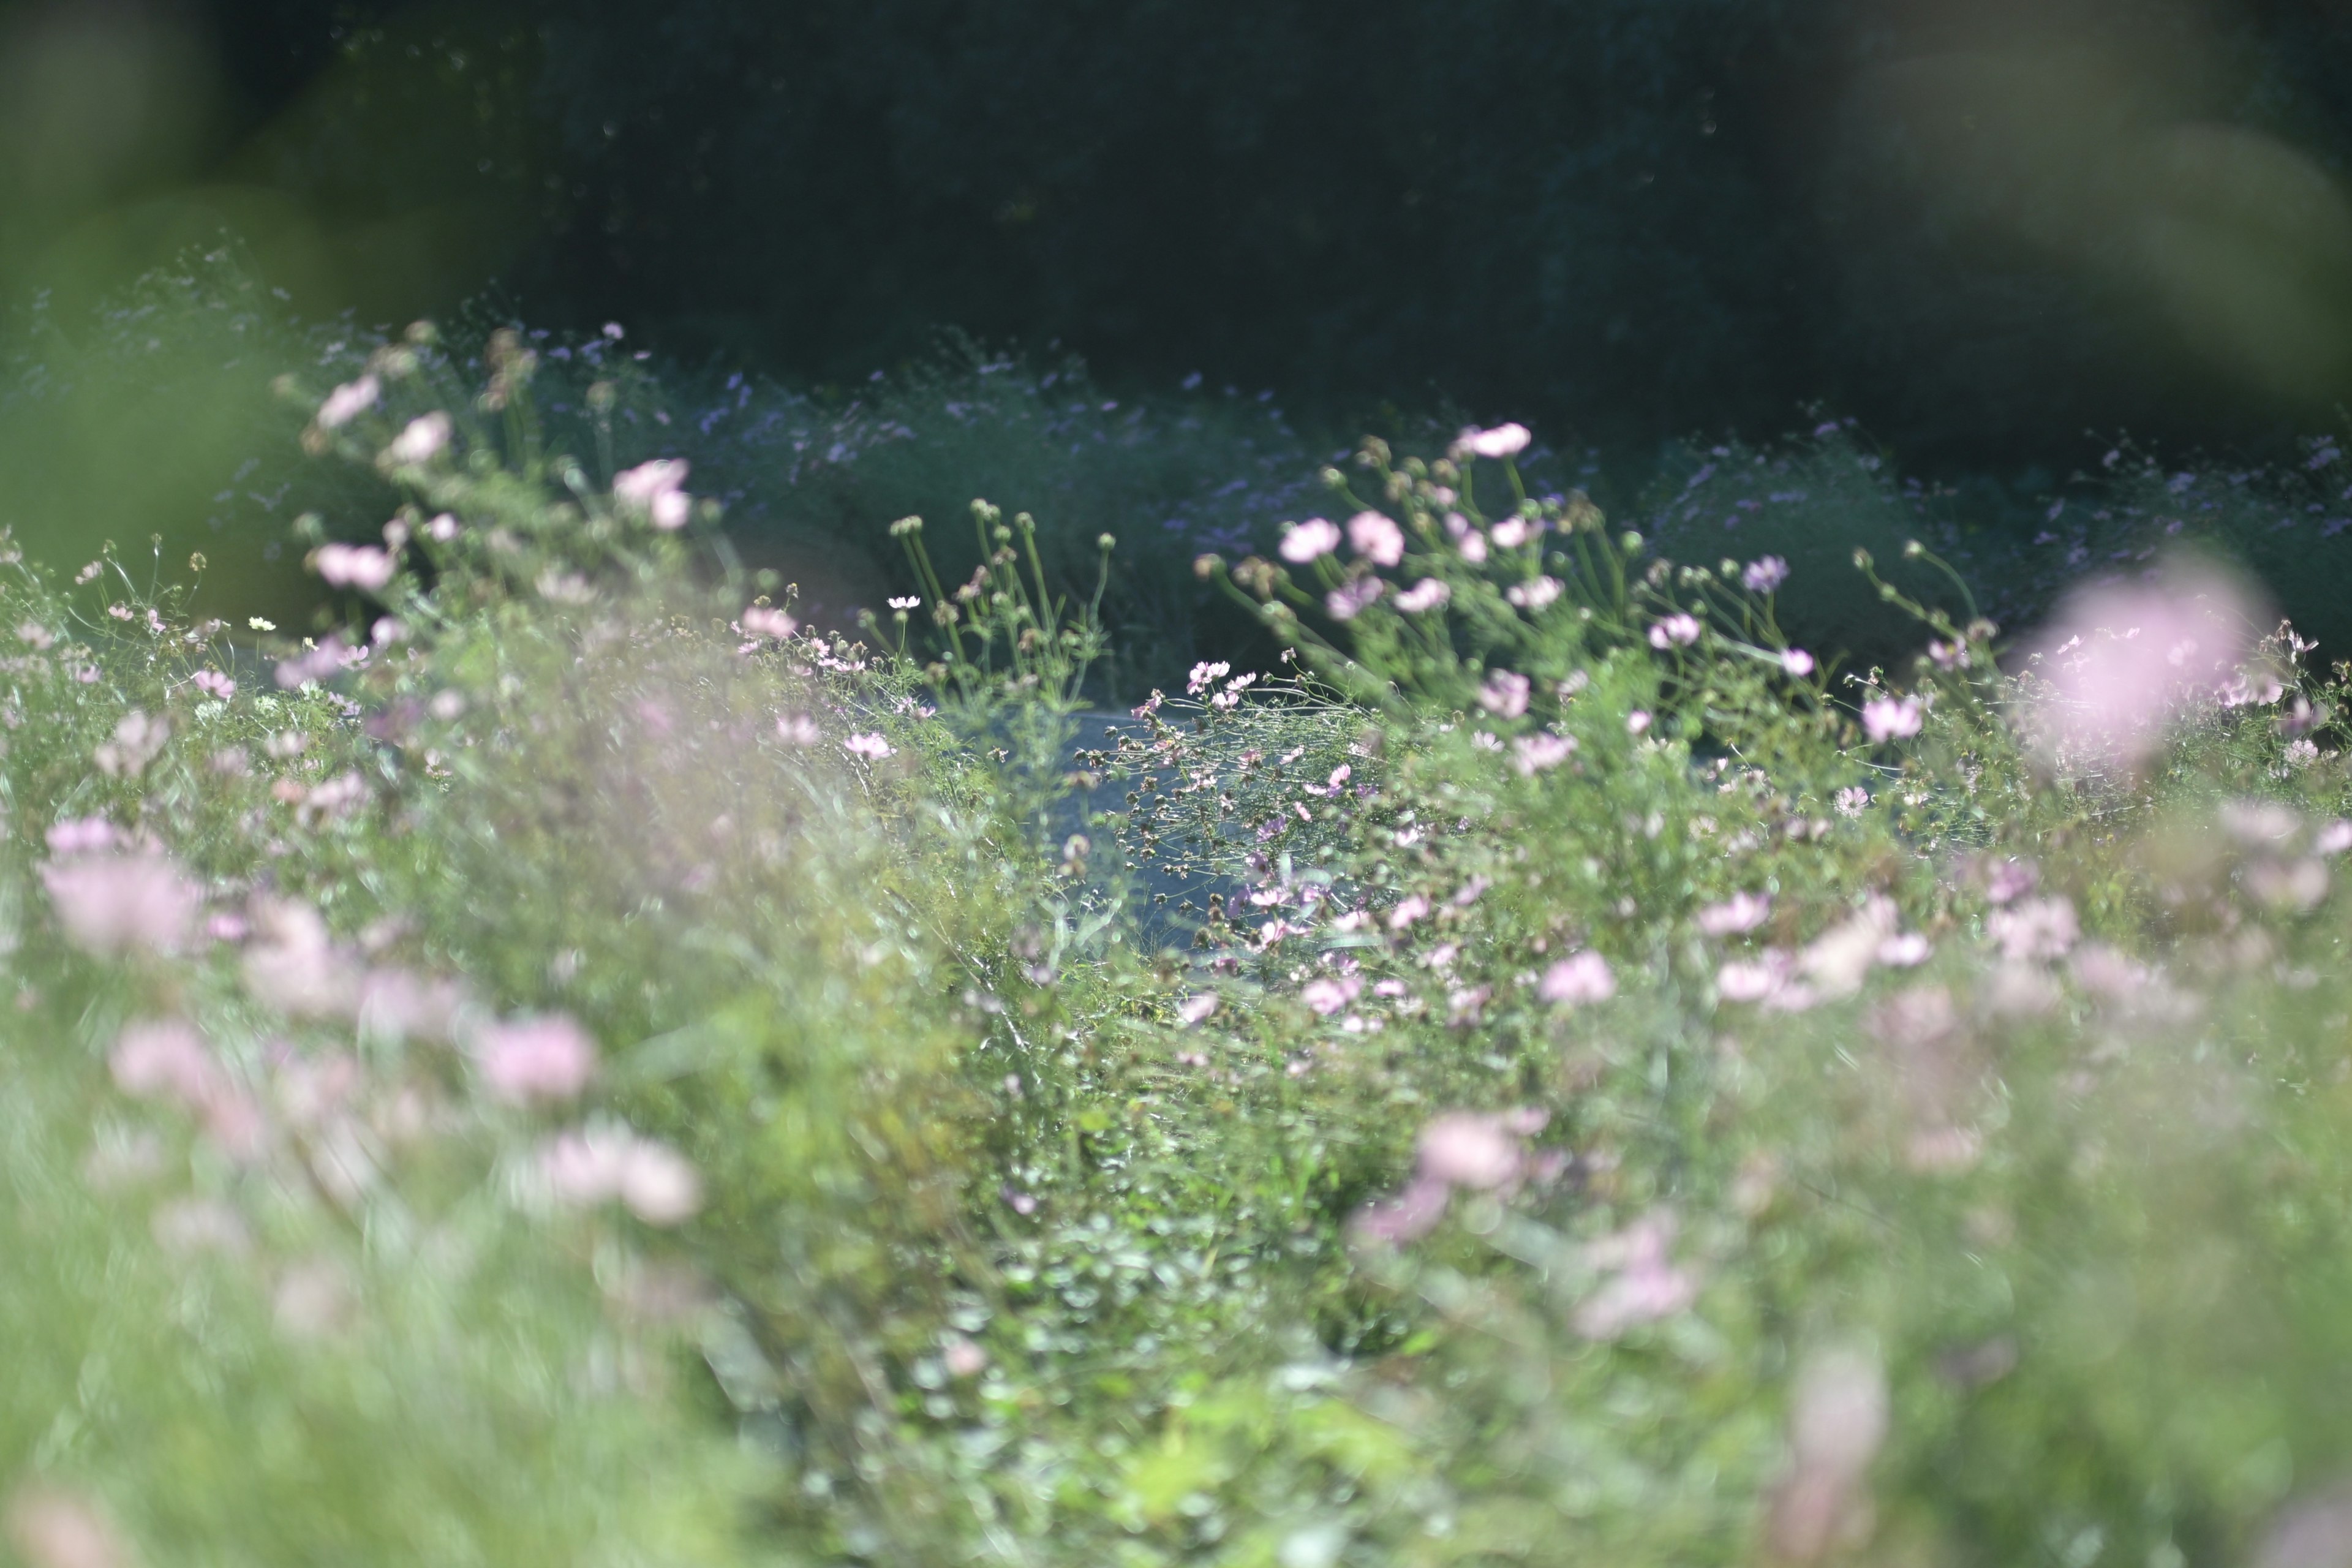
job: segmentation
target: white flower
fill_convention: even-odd
[[[1341,539],[1340,528],[1325,518],[1311,518],[1303,522],[1293,524],[1286,529],[1278,551],[1285,559],[1297,564],[1304,564],[1329,553],[1338,548]]]
[[[436,410],[413,420],[385,450],[385,458],[392,465],[403,467],[421,467],[428,463],[447,447],[453,430],[447,414]]]
[[[1525,450],[1531,441],[1531,435],[1526,427],[1516,423],[1507,423],[1492,429],[1465,428],[1459,438],[1459,445],[1468,452],[1476,456],[1500,459],[1511,458]]]
[[[320,428],[331,430],[341,427],[379,402],[382,386],[374,374],[365,374],[352,382],[338,386],[322,404],[316,416]]]
[[[879,732],[853,734],[843,742],[844,749],[856,756],[870,761],[879,762],[895,754],[895,750]]]

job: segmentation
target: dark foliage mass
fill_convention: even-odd
[[[1908,0],[1157,0],[1114,5],[938,0],[515,0],[498,7],[291,5],[226,5],[221,35],[256,126],[244,172],[332,210],[430,216],[453,277],[492,266],[541,318],[625,316],[681,350],[758,354],[781,370],[851,378],[923,350],[939,325],[1079,350],[1111,378],[1205,375],[1359,410],[1382,396],[1425,406],[1436,390],[1480,412],[1539,415],[1577,436],[1611,443],[1700,428],[1782,429],[1808,399],[1830,399],[1921,458],[1978,462],[2051,456],[2089,424],[2222,441],[2337,400],[2352,245],[2330,174],[2352,142],[2352,31],[2317,4],[2111,0],[1959,6]]]

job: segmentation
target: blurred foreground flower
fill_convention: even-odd
[[[110,957],[143,952],[172,954],[184,946],[203,896],[166,856],[143,853],[93,855],[43,866],[40,874],[68,940],[88,952]]]
[[[28,1568],[130,1568],[134,1558],[113,1527],[90,1501],[68,1492],[43,1488],[26,1488],[11,1499],[5,1513],[5,1536],[11,1548]]]
[[[1836,1350],[1815,1354],[1799,1372],[1792,1393],[1788,1434],[1791,1467],[1773,1493],[1767,1527],[1773,1554],[1792,1563],[1816,1562],[1835,1547],[1866,1538],[1872,1522],[1864,1484],[1867,1472],[1885,1439],[1888,1422],[1888,1395],[1878,1359],[1857,1350]]]

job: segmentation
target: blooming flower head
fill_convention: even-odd
[[[675,1226],[692,1216],[700,1207],[701,1184],[694,1166],[668,1145],[643,1138],[627,1130],[609,1127],[563,1133],[541,1149],[539,1174],[548,1194],[566,1205],[587,1206],[617,1200],[640,1220],[657,1226]]]
[[[1784,672],[1793,679],[1803,679],[1812,675],[1816,668],[1816,662],[1811,655],[1804,649],[1791,647],[1781,651],[1780,661]]]
[[[739,623],[746,636],[766,637],[780,641],[791,637],[798,627],[793,617],[782,610],[772,606],[752,605],[744,610]]]
[[[194,1028],[178,1019],[135,1021],[124,1026],[109,1056],[110,1071],[120,1090],[137,1099],[171,1099],[188,1108],[200,1108],[213,1097],[218,1067]]]
[[[1772,900],[1769,895],[1742,891],[1722,902],[1706,907],[1697,912],[1696,922],[1703,933],[1713,937],[1742,933],[1755,930],[1769,917]]]
[[[1230,664],[1224,661],[1204,661],[1196,663],[1190,672],[1187,686],[1188,694],[1198,695],[1230,673]]]
[[[1432,910],[1431,900],[1424,895],[1414,893],[1402,900],[1389,912],[1387,923],[1391,931],[1402,931],[1429,915]]]
[[[1513,514],[1497,521],[1489,528],[1488,536],[1491,543],[1498,548],[1512,549],[1524,544],[1532,535],[1534,531],[1525,518]]]
[[[1612,971],[1601,954],[1589,951],[1578,952],[1551,964],[1538,984],[1538,995],[1545,1001],[1566,1004],[1580,1004],[1602,1002],[1613,996],[1617,988]]]
[[[1360,993],[1360,982],[1353,976],[1327,977],[1312,980],[1301,989],[1300,997],[1318,1016],[1329,1016],[1344,1009]]]
[[[1785,583],[1790,574],[1785,559],[1772,555],[1767,555],[1748,564],[1742,574],[1742,584],[1750,594],[1770,595]]]
[[[1458,445],[1470,455],[1505,460],[1515,457],[1527,448],[1531,440],[1530,431],[1517,423],[1508,423],[1491,429],[1465,427],[1458,439]]]
[[[1864,726],[1868,738],[1874,742],[1915,736],[1920,732],[1923,721],[1923,707],[1916,696],[1874,698],[1865,702],[1862,710]]]
[[[1594,1340],[1614,1339],[1636,1325],[1666,1318],[1685,1310],[1696,1297],[1697,1280],[1691,1273],[1670,1263],[1669,1251],[1676,1228],[1671,1215],[1647,1215],[1615,1234],[1596,1239],[1585,1248],[1587,1261],[1610,1276],[1579,1305],[1572,1321],[1579,1332]]]
[[[1522,1160],[1519,1142],[1506,1131],[1499,1117],[1454,1111],[1435,1117],[1423,1128],[1417,1148],[1419,1170],[1423,1175],[1453,1185],[1488,1190],[1507,1184],[1520,1173]]]
[[[1405,537],[1396,522],[1383,513],[1368,510],[1360,511],[1349,519],[1346,529],[1349,540],[1354,551],[1383,567],[1394,567],[1402,562],[1405,546]]]
[[[364,374],[352,382],[337,386],[320,407],[316,418],[320,429],[338,429],[380,402],[381,384],[374,374]]]
[[[355,587],[368,593],[378,593],[389,584],[396,571],[394,559],[383,548],[332,542],[320,546],[311,557],[311,564],[324,581],[332,585]]]
[[[1528,777],[1539,771],[1549,770],[1567,761],[1577,748],[1578,743],[1574,737],[1547,732],[1516,738],[1513,742],[1514,753],[1513,765],[1522,777]]]
[[[205,695],[225,701],[233,697],[236,689],[236,681],[218,670],[206,668],[195,672],[190,679],[190,683]]]
[[[584,1089],[596,1068],[596,1047],[583,1028],[569,1016],[558,1014],[516,1020],[484,1028],[472,1042],[473,1056],[487,1089],[496,1099],[514,1104],[573,1099]]]
[[[1513,584],[1506,590],[1505,597],[1514,605],[1531,612],[1542,609],[1557,600],[1565,588],[1559,580],[1548,575],[1539,575],[1524,583]]]
[[[410,422],[386,449],[384,456],[388,462],[398,467],[422,467],[429,463],[447,447],[452,434],[452,424],[446,413],[436,410],[424,415]]]
[[[1349,620],[1381,597],[1387,585],[1385,580],[1377,576],[1363,576],[1333,591],[1325,599],[1326,611],[1336,620]]]
[[[895,612],[903,614],[918,608],[921,602],[919,595],[892,596],[887,600],[887,606]]]
[[[870,762],[879,762],[896,754],[894,747],[879,732],[854,733],[843,742],[844,748],[853,755]]]
[[[1318,517],[1287,526],[1278,550],[1284,559],[1297,564],[1304,564],[1336,551],[1340,542],[1342,533],[1337,524]]]
[[[1512,671],[1498,670],[1491,673],[1478,694],[1479,705],[1500,718],[1517,718],[1527,711],[1532,687],[1528,678]]]
[[[1451,598],[1450,585],[1437,577],[1428,577],[1399,594],[1394,600],[1396,608],[1406,613],[1418,614],[1444,605]]]
[[[1701,633],[1700,624],[1696,617],[1685,613],[1675,613],[1663,617],[1649,629],[1648,639],[1652,647],[1663,650],[1671,646],[1690,646],[1697,641]]]
[[[94,854],[44,866],[40,875],[68,940],[88,952],[110,957],[137,952],[175,953],[185,944],[202,896],[169,858],[158,853]]]
[[[685,459],[654,459],[617,474],[613,480],[613,494],[617,509],[649,520],[656,529],[673,532],[688,521],[691,502],[683,487],[690,465]]]

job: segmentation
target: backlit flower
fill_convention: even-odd
[[[1367,510],[1357,513],[1349,519],[1346,529],[1349,540],[1354,551],[1383,567],[1394,567],[1402,560],[1406,539],[1398,525],[1385,514]]]
[[[1385,580],[1377,576],[1364,576],[1344,585],[1326,595],[1325,609],[1335,620],[1350,620],[1381,596],[1387,585]]]
[[[1663,617],[1650,628],[1647,637],[1652,647],[1662,650],[1673,646],[1689,646],[1696,642],[1701,634],[1700,623],[1689,614],[1676,613]]]
[[[352,382],[337,386],[322,403],[316,416],[317,423],[321,429],[331,430],[341,427],[378,403],[381,396],[381,384],[373,374],[364,374]]]
[[[650,521],[656,529],[674,532],[688,521],[691,501],[682,488],[690,466],[685,459],[653,459],[615,475],[612,491],[617,509]]]
[[[1491,673],[1478,695],[1479,705],[1501,718],[1516,718],[1527,712],[1532,684],[1527,677],[1508,670],[1499,670]]]
[[[1787,563],[1780,556],[1767,555],[1748,564],[1742,574],[1742,584],[1748,592],[1759,595],[1770,595],[1787,581],[1790,574]]]
[[[878,732],[852,734],[842,742],[844,749],[853,755],[870,762],[879,762],[895,754],[895,748]]]
[[[320,576],[331,585],[356,587],[366,593],[378,593],[391,582],[397,566],[393,556],[383,548],[332,542],[319,547],[310,561]]]
[[[1530,431],[1517,423],[1508,423],[1491,429],[1465,428],[1459,437],[1459,446],[1475,456],[1501,459],[1512,458],[1525,450],[1531,441]]]
[[[1312,518],[1291,525],[1286,531],[1278,550],[1284,559],[1297,564],[1304,564],[1336,551],[1342,535],[1339,526],[1323,518]]]
[[[1792,678],[1801,679],[1810,677],[1816,669],[1816,662],[1811,655],[1804,649],[1793,648],[1783,649],[1779,658],[1784,671]]]
[[[385,449],[384,458],[390,464],[399,467],[422,467],[429,463],[447,447],[452,434],[452,424],[446,413],[436,410],[412,420]]]
[[[1864,703],[1862,710],[1864,728],[1869,739],[1875,743],[1919,734],[1923,722],[1923,707],[1916,697],[1874,697]]]
[[[1439,578],[1428,577],[1399,594],[1394,600],[1396,608],[1406,613],[1418,614],[1444,605],[1451,598],[1450,585]]]

